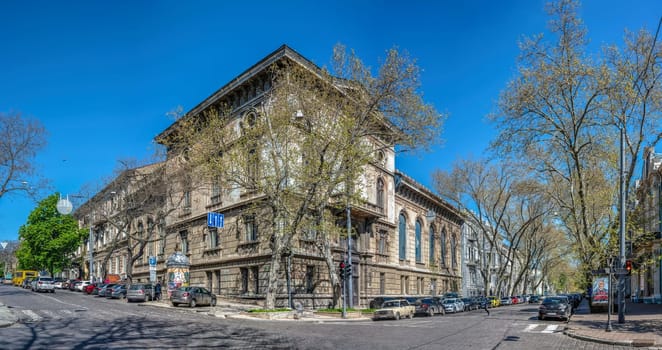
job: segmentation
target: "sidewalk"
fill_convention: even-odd
[[[295,321],[296,322],[315,322],[319,323],[334,322],[350,322],[372,320],[368,317],[354,317],[345,319],[338,317],[319,315],[315,314],[311,311],[305,310],[300,313],[295,311],[272,313],[260,313],[250,314],[249,310],[261,308],[260,306],[247,304],[243,304],[226,300],[219,298],[216,307],[204,307],[188,308],[185,306],[179,306],[176,308],[185,311],[202,313],[211,316],[222,318],[260,320]],[[158,307],[173,308],[170,302],[162,300],[142,303],[137,305]]]
[[[564,333],[570,336],[584,340],[608,344],[638,347],[652,347],[662,349],[662,304],[647,304],[626,302],[625,322],[619,325],[617,313],[611,315],[612,332],[606,332],[608,316],[606,312],[591,314],[588,304],[588,300],[584,299],[573,316],[572,316]]]

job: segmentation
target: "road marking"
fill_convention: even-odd
[[[541,333],[553,333],[557,330],[558,326],[559,325],[550,325],[546,327],[545,330],[541,331]]]
[[[538,326],[538,324],[532,324],[528,325],[526,329],[523,331],[527,332],[530,332]]]

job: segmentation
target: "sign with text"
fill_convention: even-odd
[[[224,224],[224,214],[220,213],[209,212],[208,214],[207,221],[208,227],[210,227],[223,228]]]

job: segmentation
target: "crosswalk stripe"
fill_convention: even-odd
[[[553,333],[557,330],[558,326],[559,325],[550,325],[546,327],[545,330],[541,331],[541,333]]]
[[[529,332],[536,328],[539,325],[537,324],[530,324],[530,326],[529,324],[525,330],[525,332]]]

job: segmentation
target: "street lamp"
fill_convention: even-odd
[[[90,221],[89,233],[88,240],[89,262],[89,279],[90,283],[93,283],[93,253],[94,249],[93,242],[93,235],[92,222]],[[69,195],[65,198],[60,198],[56,206],[57,209],[60,214],[67,215],[71,213],[73,209],[73,205],[69,199]]]

